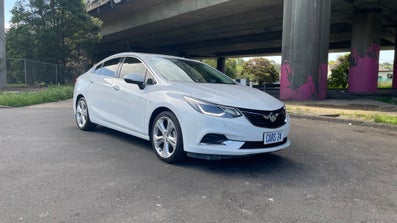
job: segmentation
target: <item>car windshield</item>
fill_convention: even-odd
[[[211,67],[202,63],[193,61],[173,58],[152,57],[148,59],[153,65],[167,80],[172,81],[186,82],[207,83],[233,84],[236,83],[231,79],[222,73]]]

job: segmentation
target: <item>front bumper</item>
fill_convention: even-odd
[[[272,152],[287,148],[290,144],[288,137],[290,129],[290,120],[288,114],[286,117],[286,123],[278,128],[264,128],[255,126],[244,116],[234,119],[214,117],[202,114],[193,110],[183,113],[180,118],[184,144],[184,150],[189,153],[198,154],[218,155],[227,156],[240,156]],[[283,131],[283,142],[271,144],[264,144],[264,133],[274,132],[277,131]],[[226,140],[218,143],[207,143],[203,142],[203,138],[210,134],[224,136]]]

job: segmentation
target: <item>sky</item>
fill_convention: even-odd
[[[5,27],[7,28],[10,26],[8,25],[11,18],[11,14],[10,12],[15,4],[16,0],[4,0],[4,7],[5,15],[4,13],[5,19]]]
[[[10,12],[14,5],[17,0],[4,0],[5,20],[5,27],[8,28],[9,26],[9,22],[11,18],[11,14]],[[381,63],[388,62],[393,63],[394,55],[394,50],[384,50],[380,52],[380,57],[379,62]],[[331,60],[336,61],[336,60],[338,56],[346,54],[348,52],[343,52],[339,53],[330,53],[329,56],[329,61]],[[267,58],[276,62],[277,63],[281,64],[281,56],[268,56],[264,57]]]

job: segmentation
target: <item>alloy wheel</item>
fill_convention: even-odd
[[[154,125],[153,133],[152,138],[153,136],[153,144],[156,151],[159,156],[163,158],[168,158],[172,156],[176,150],[177,146],[178,139],[178,135],[177,130],[173,121],[168,117],[162,116],[164,117],[159,118]]]

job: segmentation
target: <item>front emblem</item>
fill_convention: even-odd
[[[268,114],[270,115],[264,115],[262,116],[266,119],[268,119],[273,123],[276,121],[279,114],[277,113],[275,114],[271,112],[271,113]]]

